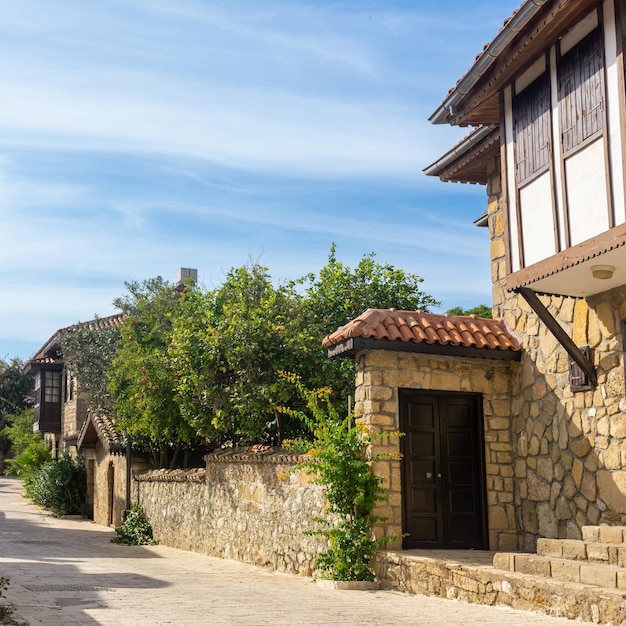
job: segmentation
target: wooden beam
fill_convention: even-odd
[[[552,333],[569,355],[581,368],[587,376],[590,384],[595,387],[597,386],[597,373],[595,368],[569,336],[558,322],[551,314],[539,299],[535,292],[526,287],[520,287],[514,291],[521,295],[541,320]]]

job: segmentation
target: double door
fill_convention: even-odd
[[[482,402],[481,394],[473,394],[402,390],[400,397],[400,427],[405,436],[401,438],[403,483],[403,531],[406,535],[403,541],[404,548],[487,549],[487,540]]]

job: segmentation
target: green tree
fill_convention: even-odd
[[[114,303],[124,314],[117,356],[112,362],[109,387],[119,428],[164,450],[191,447],[201,442],[214,447],[228,441],[235,444],[274,443],[302,434],[302,423],[277,407],[302,408],[301,394],[279,373],[292,372],[300,377],[307,388],[332,388],[332,404],[343,412],[348,396],[354,393],[354,363],[350,360],[330,360],[321,345],[323,337],[370,308],[426,309],[438,303],[420,290],[422,278],[376,261],[373,254],[365,255],[354,270],[337,260],[333,245],[327,265],[319,272],[290,283],[275,285],[267,268],[254,263],[229,271],[222,286],[208,293],[197,288],[178,291],[160,278],[126,285],[129,293]]]
[[[305,288],[305,295],[300,311],[300,325],[305,343],[302,349],[308,360],[306,369],[297,371],[302,375],[303,384],[308,388],[319,388],[330,386],[332,394],[329,400],[337,409],[345,410],[348,397],[354,394],[355,376],[355,365],[352,359],[327,359],[326,350],[320,345],[323,338],[363,313],[369,308],[394,308],[400,310],[428,310],[440,303],[421,289],[423,278],[388,264],[381,264],[376,261],[374,253],[364,255],[354,269],[338,260],[334,243],[331,248],[327,264],[317,274],[309,274],[295,283]]]
[[[445,312],[450,315],[463,316],[476,315],[474,316],[490,319],[492,318],[492,308],[484,304],[482,304],[468,309],[464,309],[461,307],[454,307]]]
[[[11,446],[11,442],[5,428],[12,424],[15,415],[19,415],[28,406],[33,385],[32,377],[23,373],[25,363],[16,357],[7,362],[0,358],[0,475],[4,467],[4,460]],[[32,433],[32,414],[30,427]]]
[[[17,413],[7,416],[8,425],[0,432],[0,436],[6,437],[9,441],[9,447],[16,456],[20,454],[32,443],[38,441],[43,441],[43,436],[41,432],[33,433],[33,408],[27,408]]]
[[[7,362],[0,358],[0,419],[6,418],[6,416],[16,413],[27,407],[30,401],[30,395],[33,385],[32,377],[24,373],[24,362],[20,359],[16,357]]]
[[[279,375],[285,371],[297,373],[308,388],[331,388],[334,406],[344,411],[348,395],[354,394],[354,363],[350,360],[330,360],[320,344],[324,336],[371,307],[386,308],[423,309],[438,303],[419,289],[421,278],[375,261],[372,254],[365,256],[354,270],[338,261],[333,247],[327,264],[318,275],[311,274],[297,281],[275,287],[267,268],[254,264],[231,270],[222,286],[211,293],[191,292],[184,301],[175,322],[170,357],[176,380],[176,398],[183,418],[201,435],[216,444],[228,441],[240,444],[256,442],[280,443],[284,437],[298,436],[302,424],[277,410],[279,406],[302,407],[301,395]]]
[[[111,415],[113,410],[111,395],[108,388],[108,381],[109,371],[116,355],[121,335],[119,327],[111,323],[106,323],[106,319],[97,318],[90,322],[78,323],[60,335],[59,341],[65,368],[77,379],[79,390],[87,392],[87,404],[93,412]]]
[[[222,286],[211,293],[191,292],[182,305],[183,313],[177,318],[170,354],[172,366],[175,370],[177,398],[183,417],[201,435],[214,444],[229,441],[239,444],[263,442],[280,443],[285,435],[293,436],[292,427],[301,425],[278,412],[277,407],[288,402],[294,390],[278,375],[281,370],[297,368],[300,357],[297,348],[299,296],[286,286],[274,287],[267,269],[256,263],[229,271]]]
[[[194,445],[196,433],[181,417],[179,407],[174,397],[175,372],[172,368],[168,353],[172,335],[173,325],[185,295],[159,276],[141,283],[135,282],[126,283],[128,293],[114,301],[114,305],[123,312],[124,317],[120,325],[121,335],[116,356],[109,371],[109,391],[112,396],[117,427],[148,447],[155,453],[155,461],[159,466],[174,465],[177,461],[179,451]]]

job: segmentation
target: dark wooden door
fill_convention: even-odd
[[[403,495],[403,531],[406,535],[403,544],[405,548],[487,549],[487,541],[482,403],[480,394],[444,393],[404,390],[400,394],[400,426],[405,435],[402,439]]]

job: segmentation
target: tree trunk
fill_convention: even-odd
[[[277,443],[280,447],[284,439],[284,433],[283,426],[281,418],[281,414],[277,411],[274,411],[276,423],[278,441]]]
[[[180,450],[180,446],[177,446],[174,451],[171,461],[169,465],[169,469],[174,469],[178,456]]]

